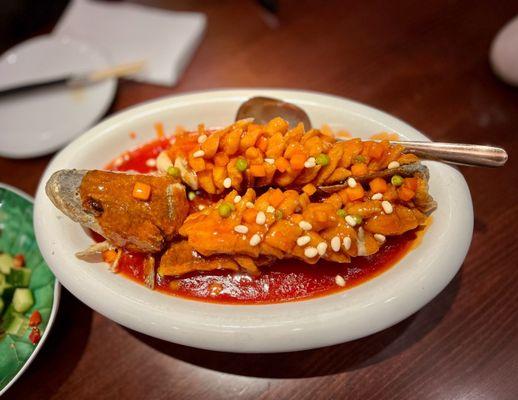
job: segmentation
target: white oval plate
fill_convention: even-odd
[[[202,92],[165,98],[121,112],[96,126],[61,151],[50,164],[41,181],[35,204],[35,224],[37,240],[48,264],[64,286],[93,309],[113,320],[134,330],[169,341],[206,349],[236,352],[278,352],[300,350],[342,343],[374,333],[395,324],[420,309],[443,289],[458,271],[466,255],[472,237],[473,215],[470,193],[463,177],[455,168],[436,162],[427,162],[431,174],[430,191],[439,204],[421,244],[385,273],[363,284],[340,293],[305,301],[266,305],[221,305],[183,299],[158,293],[110,272],[104,263],[90,264],[77,259],[73,253],[87,247],[92,241],[79,225],[66,218],[51,203],[44,193],[44,184],[55,170],[69,168],[100,168],[122,152],[155,137],[153,123],[163,121],[169,133],[177,124],[193,129],[202,121],[208,126],[222,126],[232,122],[239,104],[253,96],[271,96],[298,104],[308,112],[314,126],[328,125],[344,128],[362,138],[381,131],[396,132],[409,140],[428,140],[424,135],[396,118],[375,109],[341,98],[316,93],[288,90],[243,89]],[[128,135],[133,131],[138,133],[137,142]]]
[[[13,158],[35,157],[55,151],[83,132],[101,117],[110,105],[115,93],[116,79],[108,79],[84,88],[71,89],[64,86],[49,87],[0,97],[0,155]],[[95,49],[89,45],[69,38],[52,35],[46,35],[32,38],[10,49],[0,57],[0,87],[10,87],[16,84],[25,84],[37,81],[49,80],[66,75],[98,70],[108,66],[108,61]]]

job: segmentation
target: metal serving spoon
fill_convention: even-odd
[[[390,141],[392,143],[405,145],[406,152],[415,154],[422,158],[436,160],[448,163],[480,167],[496,167],[503,166],[506,162],[508,158],[507,152],[503,149],[498,147],[481,145],[433,142],[413,141]],[[302,121],[306,130],[312,129],[311,122],[306,112],[296,105],[273,98],[261,97],[253,97],[242,104],[238,110],[236,120],[247,118],[254,118],[257,123],[263,124],[275,117],[281,117],[289,122],[292,127]]]

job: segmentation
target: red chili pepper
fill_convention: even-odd
[[[29,321],[29,326],[34,327],[38,326],[42,321],[42,319],[41,315],[38,310],[35,310],[31,315]]]
[[[24,267],[25,265],[25,258],[23,254],[16,254],[14,257],[13,261],[13,265],[18,268]]]
[[[41,337],[41,333],[39,329],[37,328],[32,328],[32,330],[30,334],[29,335],[29,340],[35,345],[40,341]]]

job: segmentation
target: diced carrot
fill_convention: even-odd
[[[165,135],[163,124],[160,122],[156,122],[158,123],[155,123],[154,127],[158,138],[163,138]]]
[[[249,169],[252,176],[257,177],[262,177],[266,176],[266,170],[263,164],[260,165],[254,164],[252,166],[251,164]]]
[[[250,209],[246,209],[243,213],[242,218],[245,222],[250,224],[255,222],[258,211],[252,208]]]
[[[201,171],[205,169],[205,160],[201,157],[195,157],[197,158],[190,156],[189,157],[189,164],[192,169],[196,172],[197,172]]]
[[[117,252],[114,250],[113,250],[109,249],[111,250],[106,250],[102,252],[102,257],[104,261],[105,262],[110,264],[114,262],[117,256]]]
[[[136,182],[134,185],[132,194],[134,198],[141,200],[148,200],[150,196],[151,192],[151,186],[147,184],[140,182]]]
[[[342,190],[338,192],[338,194],[340,197],[343,204],[345,204],[347,203],[349,199],[346,189],[342,189]]]
[[[298,151],[292,154],[290,161],[291,168],[294,170],[302,170],[307,159],[307,155],[304,152]]]
[[[269,191],[270,195],[269,196],[269,203],[275,208],[279,206],[281,204],[285,197],[282,191],[278,189],[274,189]]]
[[[305,151],[304,146],[299,142],[295,142],[291,141],[287,146],[284,152],[283,156],[288,159],[292,158],[294,154],[300,153],[304,154],[307,159],[308,155]]]
[[[403,201],[409,201],[415,196],[415,192],[409,188],[405,186],[403,186],[398,189],[398,197]]]
[[[219,152],[215,154],[214,158],[214,162],[216,166],[218,166],[222,167],[227,165],[229,161],[229,158],[227,154],[223,152]]]
[[[275,165],[280,172],[283,173],[287,170],[290,165],[290,162],[286,159],[283,157],[278,157],[275,161]]]
[[[301,189],[310,196],[314,194],[315,193],[317,189],[316,188],[313,184],[310,183],[306,185]]]
[[[408,187],[410,189],[415,192],[416,191],[418,186],[418,182],[417,178],[404,178],[404,186]]]
[[[349,187],[345,189],[347,193],[349,200],[354,201],[363,198],[364,194],[364,190],[362,186],[358,184],[354,187]]]
[[[372,158],[379,159],[383,156],[384,150],[384,145],[380,143],[374,142],[370,149],[369,150],[369,156]]]
[[[256,146],[264,153],[266,152],[268,145],[268,139],[264,136],[260,136],[256,143]]]
[[[368,169],[366,164],[362,163],[357,163],[359,164],[353,164],[351,167],[351,171],[354,176],[362,176],[367,174],[368,173]]]
[[[369,183],[370,188],[373,193],[384,193],[387,189],[387,185],[386,181],[382,178],[376,178],[372,180]]]

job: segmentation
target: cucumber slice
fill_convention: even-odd
[[[5,275],[7,275],[10,273],[11,269],[13,266],[13,257],[6,253],[2,253],[1,255],[0,253],[0,272]]]
[[[13,313],[12,317],[6,327],[5,330],[6,333],[18,336],[23,336],[28,327],[28,319],[22,315],[17,313]]]
[[[6,276],[0,273],[0,288],[2,288],[6,283]],[[1,291],[0,293],[1,295]]]
[[[7,304],[4,315],[3,314],[1,323],[2,322],[0,326],[1,329],[0,330],[5,330],[6,324],[9,323],[10,320],[15,312],[12,306],[13,305],[8,302],[5,302],[5,304]]]
[[[12,303],[15,311],[19,313],[24,313],[30,309],[34,304],[34,299],[31,290],[27,288],[17,288],[14,293]]]
[[[29,268],[12,268],[10,274],[6,276],[7,282],[18,288],[23,287],[28,287],[29,285],[32,272]]]
[[[15,287],[8,283],[3,284],[5,285],[0,286],[0,293],[1,297],[5,303],[9,304],[10,303],[14,293]]]

